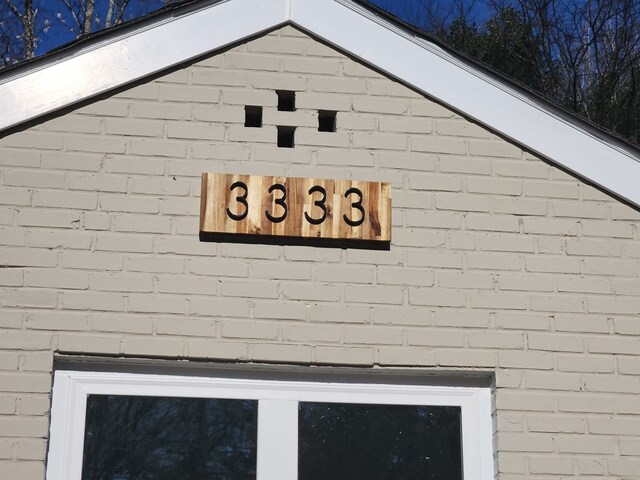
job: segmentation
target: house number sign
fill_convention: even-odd
[[[200,218],[200,232],[210,234],[251,235],[346,240],[360,240],[378,242],[390,242],[391,222],[390,183],[341,180],[207,173],[203,173]]]

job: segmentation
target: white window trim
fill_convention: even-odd
[[[257,480],[295,480],[297,476],[297,403],[301,401],[380,404],[457,406],[461,408],[462,416],[463,470],[465,480],[493,480],[492,424],[491,419],[491,396],[488,388],[356,383],[322,383],[318,382],[217,378],[101,372],[67,371],[55,371],[53,391],[47,475],[47,480],[81,480],[81,475],[87,398],[89,394],[241,399],[258,400],[258,445]]]

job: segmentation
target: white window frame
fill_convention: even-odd
[[[179,376],[147,374],[58,370],[54,375],[47,480],[81,480],[87,396],[91,394],[234,399],[258,400],[258,433],[257,480],[293,480],[297,479],[298,419],[298,401],[361,404],[432,405],[461,407],[463,466],[464,480],[493,480],[493,460],[490,388],[358,383],[338,383]]]

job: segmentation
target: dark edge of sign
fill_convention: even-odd
[[[270,235],[261,235],[247,234],[206,232],[200,231],[199,238],[201,242],[215,242],[234,243],[257,244],[276,245],[309,246],[325,248],[358,249],[379,250],[390,251],[390,241],[360,240],[362,239],[343,239],[308,237],[301,237]]]

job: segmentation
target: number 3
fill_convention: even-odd
[[[228,190],[232,191],[237,188],[242,188],[244,191],[243,195],[237,196],[235,200],[239,203],[245,206],[244,212],[240,214],[235,214],[230,211],[229,208],[226,209],[228,216],[235,221],[240,221],[247,217],[249,207],[247,201],[248,189],[246,183],[239,181],[232,184]]]
[[[346,199],[349,195],[354,194],[358,195],[359,199],[355,202],[351,202],[351,208],[355,208],[361,212],[361,216],[359,219],[355,220],[350,219],[346,214],[343,217],[344,221],[349,225],[353,227],[359,226],[364,222],[365,218],[365,211],[362,205],[363,195],[360,189],[352,187],[345,192],[344,196]]]
[[[310,217],[306,211],[304,214],[305,218],[310,224],[317,225],[322,223],[326,219],[327,213],[327,208],[325,204],[326,200],[327,193],[325,189],[321,186],[315,185],[310,188],[308,192],[310,196],[311,195],[316,192],[320,192],[322,194],[322,198],[320,200],[314,201],[314,205],[319,207],[323,212],[322,216],[319,218],[314,218]]]
[[[287,218],[288,208],[286,202],[287,193],[285,187],[281,184],[274,184],[269,188],[268,192],[271,193],[275,190],[282,192],[282,197],[275,199],[275,204],[281,206],[284,210],[282,214],[278,217],[272,216],[269,212],[265,210],[265,214],[269,221],[275,223],[279,223],[285,220],[286,216]]]

